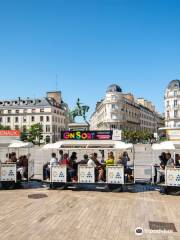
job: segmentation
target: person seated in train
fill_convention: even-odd
[[[108,158],[105,162],[106,166],[109,166],[114,165],[114,155],[112,151],[108,153]]]
[[[127,162],[131,160],[130,159],[127,152],[122,152],[124,153],[120,154],[118,159],[117,164],[119,164],[123,165],[126,170],[127,168]]]
[[[124,167],[124,174],[127,174],[127,180],[132,180],[133,176],[132,178],[132,170],[129,166],[128,168],[128,161],[130,161],[130,159],[127,152],[126,151],[124,152],[121,154],[120,154],[118,159],[117,164],[123,165]]]
[[[68,181],[74,181],[76,176],[76,172],[71,163],[72,163],[69,158],[69,155],[66,153],[64,153],[63,158],[60,165],[63,164],[61,165],[66,165],[67,167]]]
[[[69,159],[71,167],[75,170],[76,174],[77,172],[77,165],[78,167],[77,162],[77,153],[76,152],[72,152],[72,153]]]
[[[28,160],[27,156],[23,155],[25,156],[20,156],[18,161],[17,162],[17,178],[20,180],[26,180],[28,177]]]
[[[84,154],[83,158],[84,159],[77,163],[80,164],[87,164],[89,160],[89,158],[87,154]]]
[[[5,163],[13,163],[11,159],[11,153],[7,153],[6,155],[6,159]]]
[[[160,167],[163,171],[164,170],[167,164],[167,162],[166,153],[164,152],[163,151],[159,157],[160,161]]]
[[[167,165],[165,166],[170,167],[174,167],[175,166],[174,163],[174,159],[172,158],[170,153],[166,153]]]
[[[102,165],[98,160],[97,157],[98,157],[97,153],[93,153],[95,154],[91,154],[90,158],[87,164],[87,165],[91,167],[95,167],[95,177],[98,181],[99,182],[105,181],[104,174],[104,169]]]
[[[52,166],[57,166],[58,164],[58,160],[56,156],[56,153],[52,153],[51,155],[51,159],[49,163],[45,169],[45,179],[48,180],[50,179],[50,170]]]
[[[61,159],[60,165],[67,165],[68,167],[69,163],[69,155],[66,153],[64,153],[63,156],[62,161]]]
[[[159,181],[160,182],[164,182],[165,180],[165,168],[167,164],[167,157],[165,152],[162,152],[160,156],[159,155],[160,165],[160,171],[158,171],[158,165],[154,165],[155,169],[155,173],[154,180],[155,182]]]
[[[175,154],[175,167],[180,168],[180,155],[179,154]]]
[[[87,166],[89,167],[93,167],[97,168],[97,166],[94,160],[94,156],[95,155],[91,154],[89,160],[88,158]]]
[[[59,150],[59,165],[63,159],[63,150]]]
[[[101,163],[105,163],[104,162],[105,155],[104,150],[99,150],[99,151],[101,155]]]
[[[7,157],[6,163],[16,163],[17,161],[16,153],[14,152],[13,152],[9,154],[6,154],[6,159]]]

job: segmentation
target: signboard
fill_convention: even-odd
[[[166,168],[166,177],[165,175],[166,181],[166,185],[169,186],[180,186],[180,168],[175,168],[177,169],[173,168]]]
[[[61,139],[66,140],[112,140],[112,131],[63,131],[61,137]]]
[[[176,129],[174,130],[168,129],[167,132],[168,138],[169,140],[173,140],[177,141],[180,140],[180,129]]]
[[[58,165],[60,166],[52,166],[51,169],[51,182],[57,182],[66,183],[67,181],[67,166],[63,165]]]
[[[18,130],[0,130],[0,136],[9,136],[20,137],[20,131]]]
[[[78,171],[78,182],[81,183],[94,183],[95,181],[95,171],[94,167],[89,167],[85,165],[80,165]]]
[[[34,175],[34,160],[29,160],[28,165],[28,179],[32,178]]]
[[[16,164],[1,164],[1,181],[12,181],[16,182]]]
[[[107,166],[106,171],[106,181],[107,183],[116,184],[124,184],[124,167],[122,166]]]
[[[112,140],[119,141],[117,140],[121,141],[122,139],[122,131],[120,130],[113,130],[113,133]]]

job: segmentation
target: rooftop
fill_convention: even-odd
[[[176,88],[180,89],[180,80],[176,79],[174,80],[172,80],[168,85],[167,89],[171,89],[171,90]]]
[[[113,92],[122,92],[122,91],[121,87],[115,84],[113,84],[108,87],[106,92],[108,93]]]

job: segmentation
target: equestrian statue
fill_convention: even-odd
[[[76,103],[76,107],[71,111],[70,112],[70,120],[71,122],[75,122],[75,118],[78,116],[83,117],[84,121],[89,124],[87,121],[86,117],[86,113],[88,112],[90,107],[86,105],[84,105],[81,103],[79,98],[78,98]]]

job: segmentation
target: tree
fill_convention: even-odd
[[[0,130],[11,130],[10,126],[4,126],[0,124]]]
[[[28,139],[28,133],[26,131],[22,131],[24,132],[21,132],[21,136],[20,137],[21,141],[27,141]]]
[[[36,124],[31,125],[31,126],[28,130],[28,140],[31,142],[35,143],[37,139],[39,145],[40,145],[40,141],[42,138],[43,129],[42,124],[38,123]]]
[[[142,131],[138,130],[136,131],[128,130],[124,130],[123,132],[123,136],[122,134],[124,140],[128,142],[136,143],[137,142],[142,142],[150,140],[152,138],[152,134],[150,132],[146,131]]]

